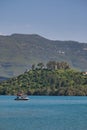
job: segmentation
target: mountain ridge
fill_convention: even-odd
[[[86,67],[87,61],[87,44],[85,43],[81,43],[77,41],[69,41],[51,40],[43,37],[37,34],[13,34],[6,36],[0,35],[0,70],[1,76],[10,77],[18,75],[24,72],[27,68],[31,68],[32,64],[36,64],[40,62],[42,62],[45,64],[49,61],[64,61],[68,62],[71,66],[82,71],[86,71],[87,69],[87,65]]]

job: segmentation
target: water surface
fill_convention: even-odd
[[[30,100],[26,101],[15,101],[14,98],[16,97],[12,96],[0,96],[0,130],[87,130],[87,97],[83,96],[85,97],[75,96],[77,97],[71,96],[30,96]]]

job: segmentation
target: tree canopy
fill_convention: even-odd
[[[67,95],[65,96],[70,95],[87,95],[87,75],[85,75],[81,72],[78,71],[71,68],[70,68],[69,64],[65,62],[60,62],[50,61],[46,64],[45,68],[43,63],[38,63],[37,66],[33,65],[32,64],[32,68],[28,71],[24,72],[24,74],[17,76],[19,77],[14,77],[10,79],[0,83],[0,94],[6,95],[10,94],[11,95],[15,95],[20,90],[27,94],[32,95]]]

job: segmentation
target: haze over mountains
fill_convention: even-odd
[[[71,66],[72,67],[78,69],[82,71],[87,71],[87,44],[85,43],[81,43],[74,41],[61,41],[55,40],[57,41],[47,39],[41,36],[34,34],[29,35],[21,34],[13,34],[9,36],[0,36],[0,76],[10,77],[18,75],[22,73],[27,69],[31,68],[32,64],[36,64],[40,62],[42,62],[45,64],[49,61],[64,61],[68,62]]]

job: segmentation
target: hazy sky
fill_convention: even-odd
[[[56,40],[73,40],[87,43],[87,0],[0,0],[0,34],[5,34],[7,35],[15,33],[30,34],[38,34],[46,38]]]

